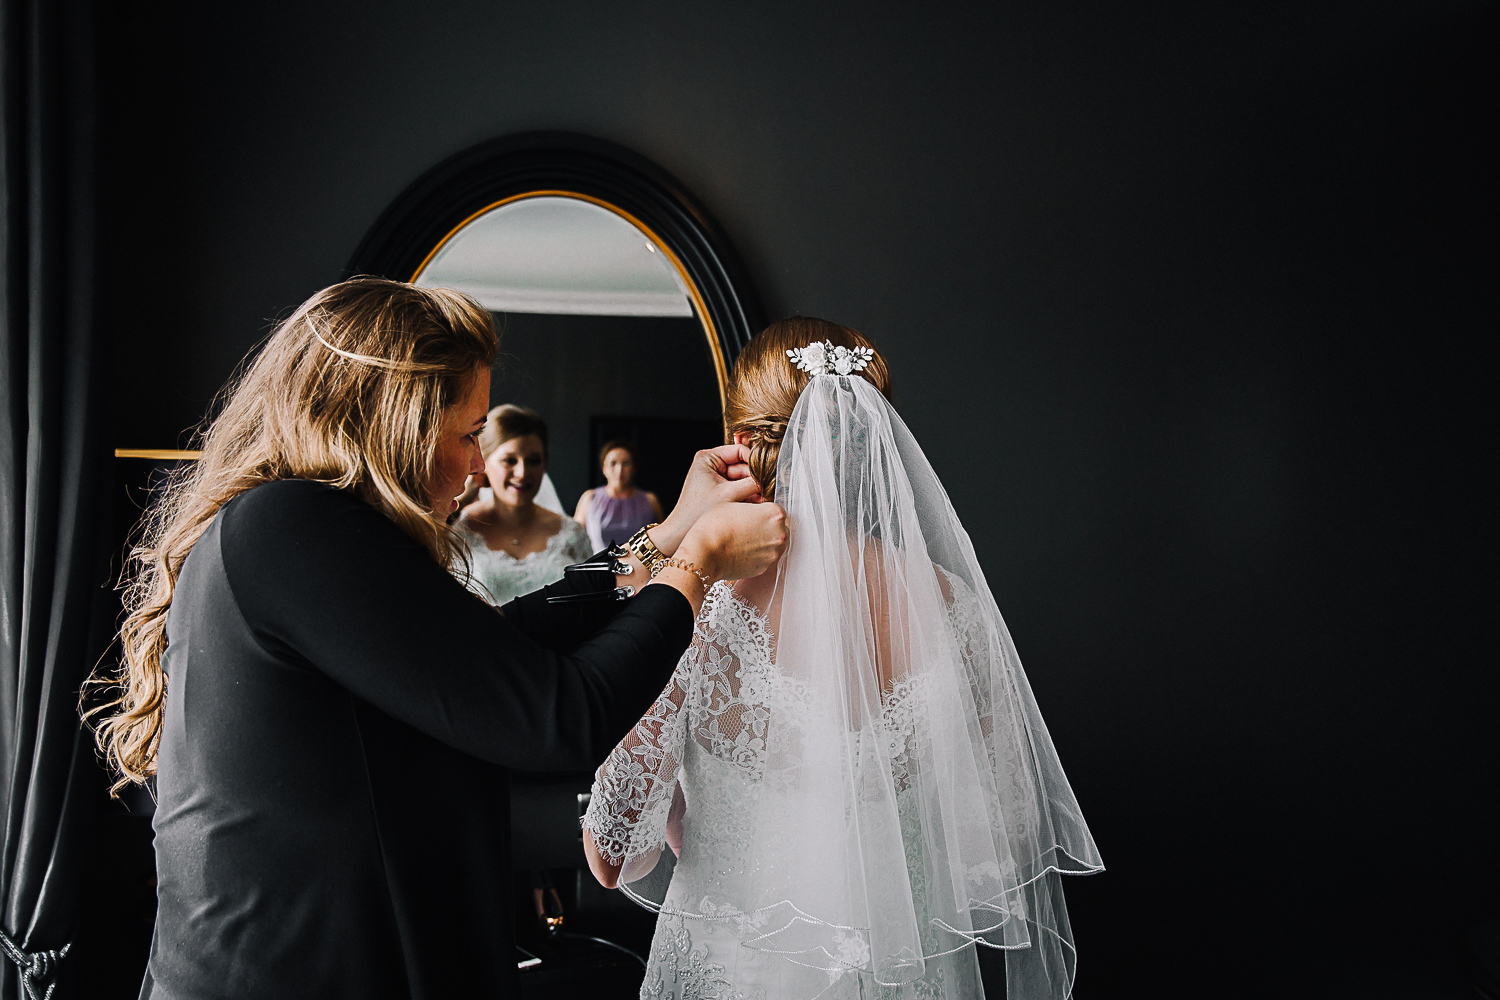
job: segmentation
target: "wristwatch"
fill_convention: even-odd
[[[625,543],[625,547],[638,558],[650,576],[654,576],[660,564],[664,563],[667,557],[659,550],[648,534],[650,529],[659,526],[659,522],[647,525],[639,530]]]

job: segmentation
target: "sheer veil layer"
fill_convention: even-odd
[[[696,641],[657,707],[602,767],[588,824],[605,854],[623,861],[627,891],[670,918],[707,923],[753,956],[746,969],[783,963],[824,984],[860,980],[883,996],[928,995],[911,987],[933,981],[939,964],[972,945],[1005,949],[1010,1000],[1069,996],[1077,965],[1059,875],[1096,873],[1103,867],[970,542],[935,472],[889,402],[862,376],[819,375],[811,378],[790,418],[779,457],[776,500],[787,510],[792,539],[769,596],[736,609],[729,593],[705,607]],[[671,886],[656,865],[677,790],[686,803],[683,857]],[[693,754],[734,778],[694,778]],[[688,889],[690,861],[706,874]],[[630,805],[608,817],[610,800]]]

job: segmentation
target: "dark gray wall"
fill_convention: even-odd
[[[106,212],[118,384],[117,445],[170,446],[275,316],[334,279],[364,231],[405,184],[447,155],[494,135],[538,128],[585,131],[636,149],[679,177],[726,226],[773,316],[801,310],[862,328],[892,359],[899,403],[967,521],[1110,871],[1069,886],[1081,954],[1080,997],[1461,997],[1453,937],[1465,919],[1498,906],[1494,654],[1478,633],[1490,609],[1488,520],[1472,481],[1488,460],[1491,377],[1472,346],[1494,330],[1493,136],[1494,28],[1489,6],[1472,3],[890,5],[791,2],[367,3],[108,6]]]

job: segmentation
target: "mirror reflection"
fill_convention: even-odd
[[[419,271],[415,284],[461,290],[494,313],[502,347],[492,375],[491,406],[512,408],[493,412],[481,440],[487,471],[474,481],[459,521],[488,543],[475,553],[484,563],[491,593],[499,602],[557,578],[585,544],[593,552],[660,518],[671,509],[693,452],[722,442],[720,363],[693,306],[694,292],[662,246],[623,214],[579,196],[543,195],[516,199],[481,213],[450,234]],[[562,522],[573,519],[583,534]]]

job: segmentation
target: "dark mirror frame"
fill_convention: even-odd
[[[531,132],[496,138],[466,149],[430,169],[405,189],[376,220],[348,261],[347,275],[369,275],[412,281],[434,251],[467,222],[497,205],[530,194],[576,194],[626,213],[670,252],[698,293],[694,306],[718,362],[721,394],[727,382],[727,369],[750,338],[765,325],[758,298],[721,228],[676,179],[647,159],[623,147],[587,135],[565,132]]]

